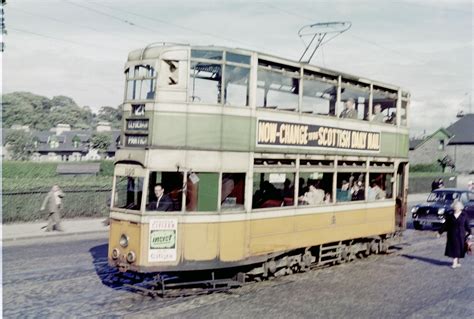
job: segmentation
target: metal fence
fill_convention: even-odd
[[[95,188],[75,187],[73,188],[62,188],[64,193],[62,214],[62,218],[94,217],[108,217],[111,191],[111,187],[103,188]],[[40,211],[41,205],[49,190],[6,191],[2,195],[2,223],[23,222],[42,220],[47,219],[48,211]]]

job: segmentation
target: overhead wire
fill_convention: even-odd
[[[180,25],[166,20],[153,17],[149,17],[149,16],[137,13],[127,10],[127,11],[113,7],[107,6],[101,3],[97,3],[97,5],[113,10],[126,13],[135,16],[153,21],[177,28],[197,34],[205,35],[206,36],[227,41],[234,43],[239,43],[243,45],[254,47],[259,47],[254,44],[243,41],[233,39],[233,38],[226,37],[216,34],[198,29],[197,28]]]
[[[68,4],[82,8],[82,9],[90,11],[100,15],[106,16],[110,18],[121,22],[133,27],[145,30],[151,32],[156,33],[160,31],[148,28],[131,21],[107,13],[93,8],[88,6],[81,5],[74,2],[68,0],[64,0],[64,2],[68,3]]]
[[[57,41],[64,42],[72,44],[81,46],[96,47],[100,47],[108,49],[113,49],[109,47],[98,46],[95,44],[89,44],[65,39],[47,35],[40,33],[27,30],[23,29],[18,29],[13,27],[9,27],[9,30],[13,30],[14,31],[32,35],[45,38],[52,39]]]
[[[36,13],[34,13],[14,7],[10,7],[10,11],[12,9],[19,12],[35,17],[37,17],[53,21],[61,24],[78,27],[81,28],[91,30],[95,32],[103,34],[107,36],[110,36],[122,39],[123,41],[123,37],[121,35],[120,37],[113,34],[108,34],[102,31],[95,28],[93,28],[89,26],[79,24],[75,24],[68,22],[55,18],[49,16]],[[144,42],[133,38],[127,38],[128,40],[142,43]]]

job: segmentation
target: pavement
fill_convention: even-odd
[[[62,231],[45,232],[45,226],[47,225],[47,221],[42,221],[23,223],[4,224],[1,229],[2,241],[12,241],[25,239],[40,238],[56,236],[67,236],[83,234],[106,233],[110,227],[103,222],[107,219],[102,217],[103,218],[71,219],[64,219],[61,221]],[[429,193],[424,193],[422,194],[409,194],[408,199],[409,205],[412,204],[425,201]]]

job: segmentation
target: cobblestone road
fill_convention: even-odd
[[[117,280],[117,273],[108,268],[106,260],[107,237],[88,236],[71,241],[64,237],[38,241],[28,241],[4,244],[3,251],[3,302],[5,318],[75,318],[79,317],[172,318],[474,318],[474,257],[464,259],[462,268],[452,270],[449,259],[443,256],[445,237],[436,240],[433,230],[421,231],[407,230],[401,249],[390,255],[379,255],[345,264],[284,277],[269,281],[249,284],[232,292],[176,299],[153,299],[128,290],[123,286],[124,280]]]

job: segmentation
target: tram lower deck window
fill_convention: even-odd
[[[245,185],[245,173],[223,173],[221,183],[221,210],[233,210],[244,209]]]
[[[253,191],[252,208],[265,208],[287,206],[294,206],[295,189],[294,186],[295,177],[295,173],[291,172],[280,172],[276,173],[263,172],[259,173],[255,173],[253,183]]]
[[[383,173],[369,173],[370,186],[368,189],[368,200],[371,201],[387,199],[393,198],[393,174]]]
[[[332,201],[332,197],[333,173],[311,172],[300,172],[299,176],[298,199],[298,205],[319,205],[330,204]]]
[[[336,202],[357,201],[361,201],[365,200],[365,187],[366,189],[365,180],[365,173],[353,172],[355,173],[338,173],[337,176]]]
[[[199,172],[188,173],[186,185],[186,211],[190,212],[195,211],[217,211],[218,197],[219,177],[219,173]]]

